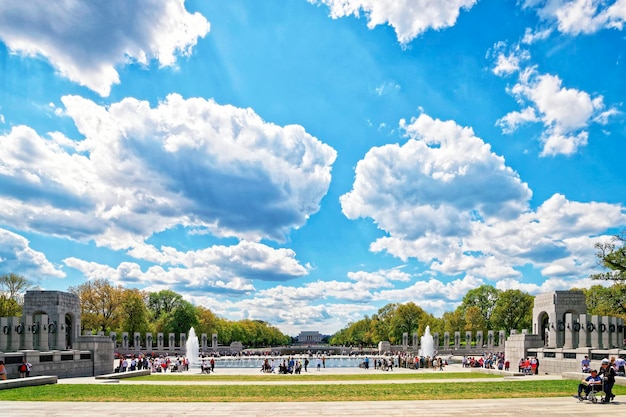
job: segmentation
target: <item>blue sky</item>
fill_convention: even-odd
[[[598,269],[593,246],[626,227],[625,117],[626,75],[624,68],[626,0],[272,0],[186,1],[178,0],[66,2],[0,0],[0,273],[19,273],[44,289],[64,290],[96,278],[150,291],[170,289],[228,319],[264,319],[291,336],[308,329],[330,334],[392,302],[414,302],[437,316],[454,309],[467,291],[484,284],[536,293],[594,284],[587,277]]]

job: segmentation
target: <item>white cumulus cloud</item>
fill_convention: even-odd
[[[44,57],[62,76],[87,87],[104,96],[108,96],[112,85],[120,82],[118,68],[130,62],[147,64],[152,60],[157,60],[161,66],[170,66],[175,64],[178,55],[189,55],[198,38],[204,37],[210,31],[210,25],[206,18],[198,13],[191,14],[185,10],[184,0],[117,0],[97,1],[65,0],[60,2],[43,0],[15,1],[10,0],[0,0],[0,39],[13,51],[24,55]]]
[[[533,211],[528,205],[532,192],[513,170],[468,128],[464,128],[451,121],[443,122],[423,114],[410,124],[400,123],[410,137],[404,145],[387,145],[371,149],[357,165],[353,189],[341,197],[342,210],[349,219],[370,218],[388,235],[371,242],[370,249],[374,252],[386,252],[403,260],[415,259],[427,265],[429,274],[455,276],[469,275],[492,281],[522,279],[521,268],[530,265],[548,277],[573,281],[595,271],[593,245],[608,230],[626,224],[626,210],[621,205],[595,202],[583,203],[570,201],[563,195],[555,194]]]
[[[462,9],[470,10],[478,0],[307,0],[312,4],[323,4],[329,7],[332,18],[339,18],[353,15],[358,17],[362,13],[368,18],[368,27],[372,29],[379,25],[388,24],[394,28],[399,42],[405,44],[409,42],[424,32],[431,29],[437,30],[453,26],[456,22]]]
[[[536,10],[537,15],[542,19],[555,25],[559,32],[574,35],[595,33],[600,30],[610,28],[622,30],[626,17],[626,0],[529,0],[524,0],[523,7]]]
[[[0,228],[0,270],[7,272],[13,272],[18,271],[34,284],[39,282],[42,277],[49,277],[62,278],[66,276],[65,272],[50,262],[44,254],[35,250],[30,247],[30,242],[22,236],[2,228]]]
[[[310,215],[316,212],[328,188],[336,152],[296,125],[281,127],[264,121],[251,110],[219,105],[211,100],[184,98],[172,95],[153,109],[148,103],[129,98],[105,107],[77,96],[63,97],[66,113],[84,136],[83,140],[71,141],[57,133],[42,137],[29,127],[16,126],[8,134],[0,136],[0,179],[7,188],[0,201],[0,222],[17,228],[84,241],[92,239],[101,245],[117,249],[137,246],[154,233],[178,226],[192,228],[219,236],[233,236],[254,241],[263,238],[282,240],[291,229],[302,226]]]
[[[542,136],[543,148],[540,156],[570,155],[577,152],[580,148],[586,146],[588,141],[588,127],[592,124],[606,124],[609,118],[619,112],[614,108],[607,108],[601,95],[593,96],[587,92],[572,88],[564,87],[562,81],[558,76],[538,73],[535,67],[521,69],[517,83],[509,91],[524,108],[521,112],[517,111],[510,112],[497,121],[504,133],[511,133],[524,123],[539,122],[545,127]]]

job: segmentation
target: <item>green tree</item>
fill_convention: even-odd
[[[198,319],[195,306],[187,301],[183,300],[168,316],[172,317],[169,323],[168,332],[173,332],[179,334],[187,334],[191,327],[198,327]]]
[[[148,307],[156,319],[165,314],[173,313],[172,312],[183,303],[183,296],[171,290],[160,290],[162,291],[149,293],[148,298]]]
[[[602,316],[607,315],[618,316],[626,319],[626,283],[621,282],[617,282],[608,288],[601,285],[595,285],[587,289],[581,289],[585,294],[588,314]]]
[[[622,232],[621,234],[613,236],[610,242],[596,243],[595,248],[599,251],[595,254],[599,260],[599,264],[609,270],[605,272],[591,275],[591,279],[602,280],[609,280],[617,282],[626,281],[626,232]]]
[[[420,324],[426,315],[425,311],[412,302],[402,304],[397,306],[391,320],[392,333],[394,336],[394,342],[397,343],[402,341],[403,333],[407,332],[410,341],[414,332],[419,334],[420,330],[425,330],[426,325],[423,326],[423,329],[420,329]]]
[[[484,328],[491,329],[491,316],[495,307],[496,302],[500,293],[501,292],[494,287],[489,285],[483,285],[467,292],[463,299],[460,307],[462,312],[466,317],[466,312],[468,308],[473,306],[478,308],[484,320]]]
[[[138,289],[126,289],[123,294],[121,308],[124,313],[122,317],[121,324],[122,330],[128,332],[131,336],[136,332],[144,333],[148,331],[149,327],[149,320],[150,314],[147,308],[145,300],[146,298],[144,294]]]
[[[22,307],[17,301],[2,294],[0,296],[0,317],[10,317],[21,316]]]
[[[496,302],[491,319],[492,329],[496,330],[501,329],[509,330],[514,329],[519,330],[526,329],[530,329],[532,325],[532,312],[534,301],[534,297],[526,293],[519,290],[507,290],[500,293]]]
[[[442,316],[442,320],[444,323],[443,328],[444,332],[448,332],[452,335],[457,331],[465,328],[465,322],[463,310],[458,307],[455,311],[451,312],[445,312]]]

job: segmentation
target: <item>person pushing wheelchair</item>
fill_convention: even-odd
[[[604,402],[609,402],[614,400],[615,396],[612,392],[612,389],[615,382],[616,371],[608,359],[606,358],[601,361],[601,367],[597,375],[603,379],[603,390],[605,394]]]

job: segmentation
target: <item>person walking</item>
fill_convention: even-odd
[[[25,378],[28,370],[28,368],[26,364],[26,360],[23,360],[21,364],[18,367],[19,377],[21,378]]]
[[[0,360],[0,380],[6,380],[7,378],[6,374],[7,374],[6,368],[4,364],[4,361]]]

